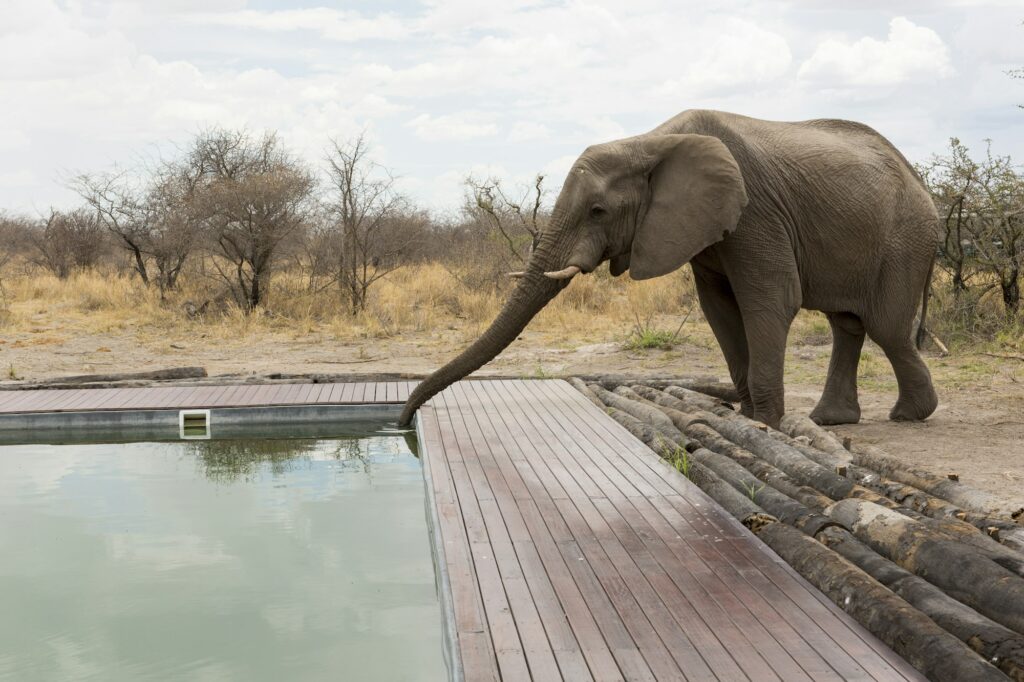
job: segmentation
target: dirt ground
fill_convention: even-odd
[[[342,342],[318,332],[211,338],[199,333],[178,338],[128,328],[105,333],[41,322],[28,332],[0,332],[0,360],[6,381],[12,376],[31,380],[73,374],[139,370],[188,365],[205,366],[211,375],[223,373],[262,374],[277,372],[313,373],[429,372],[466,344],[469,333],[462,328],[391,338]],[[927,357],[940,395],[940,408],[927,422],[913,424],[888,422],[887,414],[896,397],[896,383],[882,352],[868,344],[862,359],[860,389],[863,416],[860,424],[835,428],[856,441],[878,445],[893,455],[940,474],[957,472],[965,483],[1006,495],[1024,497],[1024,362],[977,353]],[[611,330],[606,338],[571,340],[554,331],[529,331],[480,373],[540,377],[576,373],[627,373],[682,376],[711,375],[727,380],[726,367],[717,346],[701,322],[686,340],[671,350],[623,351],[624,330]],[[811,410],[821,391],[830,352],[829,338],[792,338],[787,355],[787,409],[805,414]]]

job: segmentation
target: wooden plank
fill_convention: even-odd
[[[463,391],[458,388],[442,398],[450,415],[458,411],[462,426],[476,457],[466,463],[488,534],[491,550],[496,561],[514,621],[519,634],[531,675],[536,679],[558,679],[560,666],[574,670],[577,676],[587,668],[574,641],[560,645],[561,664],[557,663],[545,629],[513,543],[514,539],[528,542],[529,535],[514,499],[495,460],[495,453],[485,436],[477,414],[480,407],[469,400]],[[457,409],[459,405],[474,405],[471,409]],[[465,459],[466,443],[460,440]],[[563,627],[559,632],[564,634],[564,616],[560,623]],[[539,587],[534,580],[533,589]]]
[[[251,406],[255,404],[255,397],[258,391],[259,386],[250,384],[245,386],[236,396],[235,401],[237,406]]]
[[[339,403],[348,404],[354,402],[354,394],[356,386],[355,384],[343,384],[343,390],[338,400]]]
[[[889,679],[907,675],[918,680],[916,671],[827,600],[721,508],[646,448],[641,449],[635,446],[639,442],[614,421],[609,419],[564,382],[551,382],[552,387],[571,394],[566,398],[580,409],[591,413],[584,422],[603,428],[619,445],[619,449],[634,448],[638,451],[634,461],[640,471],[644,466],[671,484],[682,494],[665,498],[682,507],[674,510],[684,523],[698,524],[695,533],[735,543],[741,539],[746,545],[758,548],[746,556],[746,565],[756,570],[762,567],[771,572],[782,570],[789,574],[784,581],[788,599],[782,603],[787,615],[797,621],[824,608],[824,618],[812,620],[819,626],[819,633],[799,631],[815,641],[811,643],[830,663],[834,663],[841,674],[856,677],[866,672],[877,679]],[[728,570],[735,558],[720,555],[712,558],[716,571],[721,567]],[[814,595],[817,606],[791,600],[801,592]],[[720,550],[730,545],[718,542],[713,546]],[[730,586],[739,587],[743,585],[730,582]],[[821,631],[827,633],[827,637],[820,636]]]
[[[317,404],[322,404],[326,403],[331,391],[332,385],[333,384],[327,383],[316,384],[320,387],[315,393],[310,396],[310,403]]]
[[[506,483],[503,494],[496,496],[507,519],[516,519],[508,527],[517,535],[524,531],[531,540],[513,540],[520,564],[562,672],[566,679],[585,679],[592,674],[595,679],[604,680],[621,679],[618,668],[582,594],[564,562],[538,508],[527,490],[527,485],[520,476],[520,470],[513,464],[504,443],[511,442],[497,407],[474,389],[479,382],[466,382],[464,399],[473,399],[488,407],[482,414],[476,409],[478,425],[491,444],[490,450]],[[547,492],[537,481],[533,487],[542,498]]]
[[[863,651],[853,642],[854,650],[847,656],[835,639],[828,637],[819,628],[808,629],[802,628],[798,630],[808,641],[810,645],[820,651],[836,651],[827,658],[841,674],[855,676],[864,672],[857,662]],[[708,521],[707,517],[709,510],[713,510],[724,519],[727,515],[710,500],[706,500],[706,504],[698,506],[685,505],[685,509],[670,509],[666,512],[670,517],[673,512],[677,512],[676,519],[685,523],[693,523],[704,524],[700,529],[691,528],[690,536],[700,535],[714,537],[724,537],[730,535],[750,535],[738,523],[723,530]],[[716,544],[711,558],[704,556],[718,568],[729,572],[732,567],[734,558],[716,555],[725,545]],[[792,621],[807,625],[800,608],[789,608],[784,610]],[[807,654],[801,651],[802,662],[815,671],[820,665]],[[753,597],[750,591],[745,591],[748,596],[744,603],[752,604],[758,607],[757,591],[753,589]],[[743,581],[729,583],[741,593],[745,592]],[[676,472],[664,467],[659,474],[670,478]],[[685,491],[692,497],[703,497],[702,493],[695,490]],[[678,496],[671,498],[674,504],[682,504],[685,497]],[[728,599],[730,593],[718,588],[717,593]],[[757,557],[759,566],[765,564],[765,556]],[[582,406],[590,405],[584,401],[575,401]],[[787,630],[783,637],[792,637],[791,633]],[[774,554],[767,551],[767,555],[774,558]],[[626,437],[635,441],[627,432]],[[732,571],[732,577],[739,577]],[[728,521],[735,521],[729,517]]]
[[[449,441],[443,431],[442,439],[446,452],[450,449],[459,449],[463,462],[448,462],[470,544],[472,567],[476,575],[487,620],[502,677],[509,679],[528,679],[529,671],[523,647],[501,575],[495,563],[496,555],[481,508],[481,500],[492,500],[493,496],[486,485],[474,490],[470,470],[478,467],[475,452],[458,410],[446,405],[443,395],[440,400],[434,402],[435,412],[449,434]]]
[[[863,675],[863,669],[818,628],[808,627],[807,620],[799,609],[776,609],[764,597],[762,592],[744,578],[761,574],[744,558],[722,554],[729,546],[725,544],[702,542],[699,538],[717,535],[715,529],[706,527],[699,530],[689,525],[685,519],[694,519],[698,515],[691,513],[683,516],[670,506],[662,503],[661,507],[668,510],[669,520],[677,522],[671,526],[661,514],[648,512],[642,517],[658,527],[661,534],[682,561],[692,562],[695,558],[709,565],[700,571],[726,612],[733,614],[748,612],[740,622],[751,620],[768,625],[767,631],[762,627],[752,632],[746,628],[746,636],[757,635],[750,642],[760,651],[765,651],[764,637],[777,639],[785,651],[816,679],[825,679],[838,673],[845,677]],[[837,654],[829,656],[827,661],[818,651],[839,649]],[[723,578],[728,578],[729,587],[724,586]],[[778,650],[772,641],[769,650]],[[586,421],[577,418],[572,423],[582,423]],[[721,623],[715,625],[717,631],[721,631]],[[688,538],[682,543],[676,538]],[[720,510],[715,504],[711,509]],[[737,566],[746,570],[740,572]]]
[[[448,456],[443,438],[444,425],[434,407],[430,404],[421,407],[420,417],[423,421],[421,428],[424,438],[423,456],[429,459],[430,485],[433,491],[438,514],[440,541],[449,578],[459,652],[466,679],[497,680],[499,675],[496,655],[487,625],[479,587],[470,556],[469,543],[448,461]]]
[[[665,643],[679,667],[700,677],[712,676],[702,656],[703,650],[694,644],[686,633],[696,625],[704,630],[707,636],[702,644],[708,644],[715,639],[700,620],[696,610],[687,601],[683,593],[671,580],[666,572],[640,544],[636,542],[627,550],[595,505],[607,503],[607,496],[575,499],[573,508],[563,502],[563,514],[577,529],[573,531],[583,546],[585,533],[592,536],[587,542],[598,545],[605,551],[616,575],[620,577]],[[550,442],[555,443],[569,460],[568,448],[577,449],[582,456],[573,469],[574,476],[602,477],[598,463],[587,457],[575,441],[559,441],[554,428],[549,428],[547,411],[549,407],[542,396],[534,393],[519,402],[523,407],[523,416]],[[770,677],[762,660],[755,673],[763,678]],[[744,679],[743,675],[733,663],[730,675],[733,679]],[[524,387],[510,382],[508,390],[513,391]],[[667,566],[668,570],[678,569],[674,564]],[[605,491],[609,483],[605,478]]]
[[[526,513],[528,526],[547,525],[561,562],[550,554],[542,556],[550,571],[557,570],[559,562],[566,566],[584,599],[622,673],[629,678],[644,679],[653,678],[652,667],[678,677],[679,670],[669,663],[667,653],[648,623],[644,628],[645,619],[619,580],[607,573],[598,572],[606,565],[593,566],[587,559],[565,521],[555,500],[566,503],[569,497],[564,493],[549,497],[549,485],[557,486],[560,491],[563,482],[572,482],[566,471],[555,483],[540,481],[552,478],[559,463],[544,457],[543,445],[531,434],[522,432],[521,424],[513,418],[516,406],[498,387],[497,381],[476,386],[498,404],[506,429],[526,436],[524,440],[515,439],[516,444],[527,457],[528,462],[518,463],[520,471],[528,463],[537,475],[534,492],[537,514]],[[634,632],[640,636],[644,649],[659,657],[652,661],[647,660],[635,638]],[[630,617],[628,625],[621,616],[619,609],[626,610]],[[582,491],[576,490],[576,496],[582,495]]]
[[[697,602],[696,609],[712,619],[708,624],[730,650],[745,651],[737,642],[761,654],[784,679],[801,679],[805,671],[816,679],[838,679],[826,661],[802,640],[800,636],[760,594],[745,583],[730,563],[719,558],[716,567],[723,567],[736,581],[731,583],[736,593],[726,587],[721,578],[722,569],[712,570],[704,565],[694,566],[693,560],[715,551],[712,544],[705,541],[691,528],[672,527],[657,513],[642,515],[640,511],[651,506],[648,498],[628,498],[612,496],[612,506],[604,508],[606,518],[620,513],[627,523],[616,526],[620,532],[640,538],[657,558],[659,564],[675,579],[679,589]],[[582,442],[591,442],[586,452],[596,459],[600,459],[600,444],[587,426],[575,426],[586,423],[572,409],[572,402],[556,400],[551,405],[562,417],[562,422]],[[756,627],[736,627],[725,618],[727,614],[741,614],[742,622],[755,622]],[[764,664],[757,660],[740,661],[749,673]],[[596,462],[586,470],[593,472],[601,470],[601,465]],[[681,568],[690,573],[691,579],[681,580]],[[687,542],[699,544],[703,552],[694,550]],[[699,646],[701,651],[710,651],[706,641]],[[679,551],[673,555],[666,540]]]

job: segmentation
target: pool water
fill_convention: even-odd
[[[0,447],[0,680],[431,680],[447,678],[442,652],[441,620],[425,515],[422,469],[401,434],[381,432],[324,439],[196,441],[102,445],[13,445]]]

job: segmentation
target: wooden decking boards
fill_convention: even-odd
[[[783,561],[691,483],[563,381],[462,381],[428,402],[419,412],[420,451],[430,492],[437,558],[443,565],[458,667],[466,680],[722,680],[918,680],[919,674],[796,574]],[[0,392],[0,414],[45,411],[122,410],[404,402],[413,385],[410,381],[375,384],[295,384]]]
[[[396,381],[373,383],[273,384],[261,385],[252,384],[217,386],[200,386],[94,389],[0,390],[0,414],[44,412],[60,412],[215,408],[272,406],[386,403],[403,403],[416,382]]]

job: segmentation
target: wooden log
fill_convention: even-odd
[[[692,422],[700,422],[701,418],[698,413],[688,412],[686,405],[674,397],[658,389],[640,385],[634,385],[630,388],[644,399],[660,408],[673,422],[676,427],[685,432],[685,428]]]
[[[753,531],[796,570],[864,626],[933,680],[990,679],[1006,678],[971,652],[961,641],[943,630],[933,621],[865,573],[823,545],[785,524],[769,522],[751,526]],[[735,499],[736,490],[727,485],[714,487],[699,479],[692,479],[695,483],[736,517],[756,518],[756,512],[750,509],[751,502],[743,498]],[[1008,644],[994,636],[997,631],[987,629],[983,644],[979,637],[978,645],[1004,652],[1011,651],[1012,643]],[[819,535],[835,532],[849,533],[839,526],[827,526],[817,530]],[[740,507],[739,514],[733,511],[730,499]],[[697,458],[703,457],[701,450],[696,450]],[[949,668],[942,663],[948,660],[952,662]],[[720,484],[722,478],[712,474]]]
[[[832,504],[833,500],[810,487],[801,485],[793,480],[782,471],[728,440],[705,424],[694,422],[684,431],[688,437],[699,442],[706,448],[729,458],[744,468],[763,482],[815,512],[820,512]]]
[[[731,387],[730,383],[721,383],[715,376],[707,375],[681,376],[657,375],[646,376],[634,374],[614,373],[590,373],[575,375],[587,383],[600,383],[607,390],[613,390],[620,385],[627,385],[637,383],[660,383],[677,382],[682,385],[713,384],[719,384]]]
[[[669,419],[675,428],[681,432],[689,422],[690,418],[685,414],[673,408],[660,405],[648,399],[636,391],[638,388],[642,390],[648,387],[638,386],[629,387],[627,386],[620,386],[614,391],[619,395],[649,406],[654,410],[661,412]]]
[[[893,511],[865,501],[852,499],[839,501],[826,510],[827,515],[852,531],[857,538],[904,568],[926,579],[954,598],[1020,634],[1024,634],[1024,579],[971,547],[936,533],[921,523]]]
[[[576,376],[588,383],[597,383],[607,390],[613,390],[619,386],[626,385],[642,384],[658,388],[672,385],[679,386],[701,393],[721,401],[732,402],[738,402],[739,398],[734,386],[730,383],[719,382],[715,377],[645,377],[633,375],[617,374],[584,374]]]
[[[739,394],[731,384],[719,382],[687,382],[674,380],[664,381],[655,380],[643,382],[654,388],[661,388],[676,387],[706,395],[725,403],[731,408],[731,404],[740,402]]]
[[[584,381],[576,377],[569,377],[567,382],[594,404],[603,410],[605,409],[605,405],[601,401],[589,388]]]
[[[993,540],[1001,539],[998,533],[993,536],[980,533],[976,527],[959,519],[956,515],[960,510],[920,491],[906,490],[902,496],[898,494],[899,488],[886,488],[881,481],[877,486],[880,490],[873,490],[854,482],[803,454],[807,447],[781,441],[754,426],[754,422],[738,414],[727,418],[709,414],[704,421],[728,439],[740,445],[784,472],[800,484],[814,488],[834,500],[849,498],[862,499],[899,512],[925,524],[933,531],[945,533],[975,547],[1011,570],[1018,571],[1019,559],[1012,547],[1006,549]],[[885,494],[887,492],[907,502],[902,505]],[[1007,538],[1014,542],[1016,536],[1007,534]]]
[[[848,463],[852,460],[852,456],[844,447],[842,442],[833,434],[812,421],[807,416],[788,413],[781,418],[780,431],[794,438],[803,436],[808,439],[809,445],[822,451],[831,454],[838,460],[836,464]]]
[[[944,593],[937,587],[886,559],[858,540],[842,526],[831,526],[821,530],[814,538],[842,556],[929,617],[941,627],[958,638],[1013,680],[1024,682],[1024,637],[982,615]]]
[[[920,489],[965,509],[997,517],[1002,516],[1024,525],[1024,500],[1004,498],[984,491],[977,490],[958,481],[954,481],[908,465],[873,446],[856,444],[853,448],[853,459],[855,463],[878,472],[890,478]]]
[[[798,572],[839,606],[931,680],[940,681],[989,680],[1006,680],[1005,675],[980,657],[963,642],[937,625],[934,621],[845,559],[822,544],[784,524],[771,524],[759,530],[757,535]]]
[[[778,523],[778,519],[758,505],[746,495],[741,492],[717,475],[714,471],[698,461],[694,460],[689,463],[687,477],[702,490],[724,508],[750,530],[756,532],[765,526]],[[701,448],[697,448],[695,452],[699,458],[703,454]]]
[[[828,525],[835,525],[835,521],[810,509],[765,483],[730,458],[706,448],[697,448],[690,456],[694,461],[703,465],[712,470],[718,477],[731,485],[739,492],[744,494],[760,507],[783,522],[796,527],[812,535]]]
[[[604,411],[634,436],[646,445],[661,457],[668,458],[668,452],[674,449],[674,445],[662,434],[649,424],[623,411],[613,407],[605,406]]]
[[[91,384],[133,381],[163,381],[183,379],[206,378],[207,373],[204,367],[180,367],[174,368],[126,373],[79,375],[46,379],[30,383],[6,384],[2,388],[15,390],[54,388],[56,386],[79,386],[83,384]]]
[[[853,464],[845,465],[841,454],[826,452],[801,443],[786,434],[771,430],[763,431],[757,427],[757,423],[737,414],[718,418],[709,416],[705,421],[731,440],[741,444],[786,473],[800,484],[817,489],[833,499],[853,498],[865,500],[897,511],[929,526],[932,530],[940,531],[974,546],[1015,571],[1019,557],[1007,551],[1016,552],[1021,541],[1015,523],[985,517],[981,519],[970,517],[979,523],[965,522],[963,510],[924,492],[887,479]],[[845,475],[840,474],[831,467],[844,467]],[[1004,543],[1005,548],[994,541]]]
[[[848,497],[856,484],[833,471],[807,458],[798,450],[773,438],[765,431],[753,426],[754,422],[738,415],[727,419],[716,415],[707,415],[708,425],[729,440],[739,445],[783,471],[802,485],[807,485],[836,500]]]
[[[635,400],[625,395],[608,391],[596,383],[587,385],[595,395],[606,405],[627,413],[640,420],[646,422],[652,426],[670,441],[682,447],[686,444],[686,437],[672,422],[665,414],[655,407],[642,401]]]
[[[841,475],[857,484],[850,492],[848,496],[873,502],[897,511],[914,519],[919,520],[988,551],[1000,553],[1000,549],[990,539],[998,542],[1019,553],[1024,537],[1018,524],[962,510],[949,503],[910,486],[886,478],[878,473],[854,464],[843,464],[840,456],[814,448],[780,432],[769,432],[771,436],[800,452],[809,459],[829,468],[842,468]]]
[[[723,404],[717,401],[711,400],[706,396],[679,386],[666,386],[663,390],[664,393],[679,400],[683,405],[682,411],[693,410],[702,410],[710,412],[717,415],[726,417],[738,414],[730,407]]]

